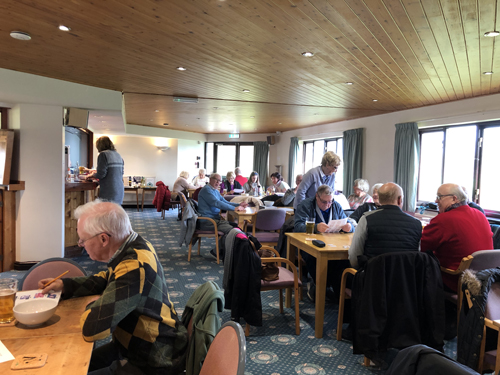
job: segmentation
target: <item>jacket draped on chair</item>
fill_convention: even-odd
[[[158,181],[156,184],[157,188],[155,194],[155,196],[153,202],[154,207],[157,209],[157,212],[161,212],[162,209],[168,210],[170,207],[171,193],[167,186],[161,181]]]

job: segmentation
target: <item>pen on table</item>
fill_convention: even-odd
[[[59,279],[65,275],[70,271],[68,270],[66,271],[60,275],[46,283],[43,287],[44,288],[45,288],[49,285],[53,283],[55,281]]]

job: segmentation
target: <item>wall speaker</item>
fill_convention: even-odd
[[[275,136],[268,136],[267,139],[267,143],[270,145],[274,145],[275,143]]]
[[[84,109],[74,108],[64,108],[64,125],[69,126],[81,128],[88,128],[89,111]]]

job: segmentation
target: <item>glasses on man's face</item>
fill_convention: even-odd
[[[454,196],[453,194],[449,194],[443,195],[437,194],[436,196],[436,200],[439,201],[444,197],[450,196]]]
[[[111,237],[111,235],[105,232],[101,232],[93,236],[86,239],[87,240],[79,239],[78,242],[78,246],[80,247],[84,247],[85,243],[86,242],[102,234],[106,234],[109,237]]]
[[[222,184],[222,180],[220,179],[212,178],[213,180],[220,184],[221,182]]]
[[[321,199],[319,195],[317,195],[318,200],[324,205],[332,205],[333,201],[333,199],[329,201],[328,201]]]

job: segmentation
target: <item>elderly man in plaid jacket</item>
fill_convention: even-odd
[[[89,368],[90,374],[175,374],[182,373],[185,367],[185,354],[188,340],[186,329],[180,322],[168,294],[162,266],[152,245],[132,230],[128,216],[121,206],[108,202],[94,201],[79,207],[74,213],[78,220],[77,230],[80,238],[79,246],[84,246],[93,260],[107,262],[108,269],[95,275],[58,280],[46,288],[45,293],[51,290],[62,291],[62,297],[67,298],[99,294],[99,298],[88,306],[81,318],[82,332],[85,340],[90,341],[102,340],[112,334],[113,341],[94,350]],[[39,281],[39,287],[43,286],[48,279]]]

